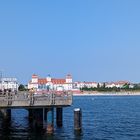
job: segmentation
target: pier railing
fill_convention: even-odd
[[[1,94],[0,97],[0,108],[4,108],[9,107],[13,108],[22,107],[43,107],[44,105],[44,107],[48,106],[46,107],[53,106],[70,106],[72,103],[72,94],[69,92],[58,93],[52,92],[41,94],[37,94],[26,92],[20,92],[16,94],[15,93],[11,93]]]

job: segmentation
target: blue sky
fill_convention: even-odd
[[[74,81],[96,81],[98,82],[107,81],[128,80],[132,82],[140,82],[139,72],[140,70],[140,20],[139,16],[140,14],[140,0],[44,0],[40,1],[34,0],[6,0],[0,2],[0,68],[3,72],[5,76],[14,76],[18,78],[20,82],[27,83],[33,73],[35,73],[43,77],[47,76],[49,74],[53,77],[64,77],[67,73],[71,73],[73,75]]]

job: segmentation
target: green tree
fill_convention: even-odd
[[[23,91],[26,90],[23,84],[20,84],[18,88],[19,91]]]
[[[98,90],[100,88],[100,84],[98,82],[97,87]]]
[[[106,88],[106,84],[104,82],[103,84],[103,88],[105,89]]]

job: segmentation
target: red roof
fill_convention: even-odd
[[[64,79],[51,79],[51,82],[54,84],[65,84],[66,82],[66,80]],[[47,84],[48,82],[46,78],[41,78],[43,79],[38,79],[38,84]]]
[[[53,79],[50,81],[54,84],[65,84],[66,82],[66,80],[64,79]]]
[[[47,79],[43,78],[45,79],[38,79],[38,84],[46,84],[47,83]]]

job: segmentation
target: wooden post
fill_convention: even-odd
[[[56,107],[56,122],[58,127],[62,127],[63,125],[63,108],[62,107],[58,107],[57,109]]]
[[[82,129],[82,112],[80,108],[75,108],[74,111],[74,130],[77,131],[81,131]]]
[[[34,127],[34,128],[38,129],[42,128],[43,124],[43,109],[39,108],[38,109],[34,109],[33,112],[33,121],[34,125],[33,123]]]
[[[6,112],[7,110],[7,116],[10,121],[11,119],[11,109],[7,109]]]
[[[28,109],[28,117],[30,122],[34,121],[33,120],[33,114],[34,116],[33,111],[33,109]]]
[[[11,109],[2,109],[0,110],[3,118],[6,119],[11,120]]]
[[[47,127],[47,108],[43,108],[43,129],[45,129],[46,131]]]

